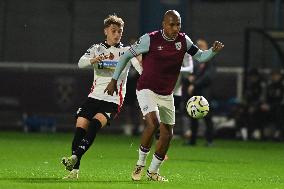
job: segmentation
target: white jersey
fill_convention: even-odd
[[[125,68],[117,81],[118,93],[111,96],[104,92],[104,91],[108,84],[111,80],[116,66],[118,62],[119,58],[125,51],[129,49],[129,47],[125,47],[120,43],[114,46],[111,46],[105,43],[101,43],[99,44],[95,44],[89,48],[86,52],[80,59],[78,63],[79,68],[85,68],[93,65],[94,71],[94,79],[92,87],[90,92],[88,96],[95,99],[102,100],[115,103],[121,106],[126,93],[126,85],[128,72],[131,64],[127,64]],[[106,59],[101,62],[97,64],[91,64],[90,59],[100,55],[110,55],[108,59]],[[141,74],[141,68],[137,59],[135,57],[130,60],[135,69]]]

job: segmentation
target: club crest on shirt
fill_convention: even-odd
[[[182,45],[181,42],[177,42],[176,44],[175,42],[175,46],[177,50],[181,50]]]
[[[110,52],[109,57],[110,60],[113,60],[114,58],[114,54]]]

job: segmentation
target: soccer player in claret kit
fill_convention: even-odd
[[[110,82],[119,58],[129,47],[124,47],[120,42],[122,36],[124,24],[123,20],[115,15],[109,15],[104,21],[104,33],[106,36],[106,40],[89,48],[85,54],[80,59],[78,64],[79,68],[83,68],[91,66],[94,68],[94,81],[90,92],[86,101],[78,110],[76,114],[77,121],[76,122],[76,128],[72,144],[72,155],[69,157],[63,157],[62,162],[66,170],[70,171],[67,176],[63,177],[66,179],[76,179],[79,175],[79,169],[81,157],[89,148],[92,144],[98,131],[109,123],[119,111],[122,105],[126,90],[126,84],[128,72],[131,64],[130,64],[123,69],[122,73],[118,79],[119,91],[117,95],[111,96],[104,93],[104,90],[109,82]],[[141,73],[141,66],[136,58],[132,58],[130,61],[137,71]]]
[[[158,127],[160,130],[160,136],[157,142],[155,152],[146,174],[149,180],[158,181],[167,181],[169,180],[159,174],[159,169],[168,150],[173,134],[173,127],[175,123],[175,110],[173,96],[173,90],[177,80],[180,71],[184,56],[186,52],[192,56],[196,60],[200,62],[207,62],[225,46],[221,42],[215,41],[211,49],[203,51],[198,48],[186,34],[180,32],[181,24],[181,18],[179,13],[174,10],[168,10],[164,15],[162,24],[163,28],[159,31],[155,31],[144,35],[127,51],[120,58],[112,79],[105,90],[110,95],[117,93],[118,79],[129,59],[142,53],[142,66],[143,70],[137,84],[137,96],[140,108],[145,118],[146,126],[142,134],[139,150],[139,157],[131,176],[133,180],[137,181],[141,179],[144,168],[146,164],[146,158],[150,150],[152,143],[152,139]],[[156,114],[157,109],[159,110],[160,120],[160,124]]]

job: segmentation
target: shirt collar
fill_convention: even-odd
[[[173,39],[172,39],[168,37],[164,34],[164,30],[163,29],[161,30],[162,36],[163,38],[168,41],[175,41],[176,39],[177,38]]]
[[[105,47],[107,49],[113,46],[110,46],[110,45],[106,43],[106,41],[102,42],[101,45]],[[120,42],[115,45],[112,47],[120,48],[124,45]]]

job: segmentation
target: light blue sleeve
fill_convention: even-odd
[[[211,48],[208,50],[203,51],[199,49],[196,45],[194,45],[191,39],[186,35],[185,37],[186,39],[187,49],[187,53],[191,55],[193,59],[198,61],[199,62],[206,62],[213,58],[217,53],[212,51],[212,48]]]
[[[137,42],[131,46],[129,50],[128,50],[121,56],[117,65],[114,73],[112,78],[116,80],[118,80],[119,77],[121,73],[130,59],[141,54],[145,53],[149,51],[150,42],[150,38],[148,34],[144,34],[146,35],[141,36]]]
[[[141,36],[138,41],[137,41],[132,45],[131,46],[129,50],[134,56],[137,56],[141,54],[145,53],[149,51],[150,41],[150,36],[148,34],[144,34],[146,35]]]
[[[212,51],[212,48],[208,49],[210,50],[203,50],[205,51],[199,50],[193,57],[193,59],[197,60],[199,62],[206,62],[213,58],[217,53]]]

